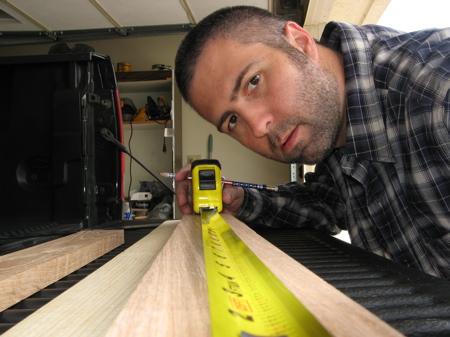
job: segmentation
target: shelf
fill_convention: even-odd
[[[127,122],[123,122],[123,126],[124,130],[132,130],[130,129],[137,130],[164,130],[164,128],[171,128],[171,126],[169,126],[172,122],[171,120],[167,121],[167,125],[165,120],[154,122],[156,121],[147,121],[131,122],[133,123]]]
[[[117,82],[128,82],[151,81],[163,81],[172,80],[172,70],[164,70],[162,71],[146,71],[124,72],[116,72],[116,78]]]
[[[165,120],[159,120],[155,121],[144,121],[126,122],[124,120],[123,124],[125,125],[129,125],[131,124],[135,125],[152,124],[161,124],[170,123],[173,121],[169,120],[167,121]]]
[[[119,92],[122,96],[129,94],[140,94],[152,92],[166,96],[164,93],[168,92],[172,93],[172,71],[146,71],[124,72],[116,72],[116,77],[119,88]],[[167,99],[171,99],[171,95],[165,98]]]
[[[171,92],[172,88],[172,81],[141,81],[139,82],[123,82],[119,83],[119,93],[123,94],[127,94],[131,93],[140,94],[152,92],[157,92],[161,93],[166,92]]]
[[[173,171],[175,164],[175,133],[173,127],[175,123],[171,120],[163,120],[131,121],[122,121],[123,141],[133,149],[133,153],[137,158],[141,158],[143,165],[150,167],[156,172],[164,172]],[[158,102],[158,97],[163,96],[168,104],[171,106],[171,114],[174,113],[173,106],[173,92],[174,88],[173,77],[173,72],[170,70],[155,70],[151,71],[115,72],[119,95],[121,99],[127,98],[132,100],[135,106],[138,110],[145,106],[148,102],[148,95],[156,102]],[[140,165],[131,165],[132,161],[130,157],[125,157],[126,167],[124,179],[125,187],[131,190],[138,190],[140,187],[140,182],[151,179],[146,171]],[[138,216],[133,219],[146,219],[146,216]]]

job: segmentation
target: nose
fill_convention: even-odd
[[[273,123],[273,115],[266,106],[257,106],[259,107],[254,107],[248,110],[247,111],[247,122],[251,132],[252,132],[255,137],[262,137],[268,134],[269,130]]]

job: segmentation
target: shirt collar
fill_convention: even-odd
[[[367,32],[367,28],[345,23],[331,22],[326,26],[322,36],[321,43],[343,54],[346,86],[347,110],[347,137],[346,154],[356,156],[372,161],[391,162],[396,162],[386,133],[386,127],[383,118],[382,108],[379,95],[375,86],[372,68],[372,53],[371,42],[368,35],[374,35],[374,31]]]

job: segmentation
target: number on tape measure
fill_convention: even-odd
[[[281,282],[239,238],[215,209],[207,209],[201,211],[202,229],[210,309],[212,336],[217,337],[223,336],[242,337],[251,337],[284,336],[288,337],[317,336],[330,336],[328,332]]]

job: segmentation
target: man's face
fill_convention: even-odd
[[[250,149],[268,158],[283,162],[314,164],[321,161],[334,147],[341,124],[341,116],[338,90],[335,77],[328,71],[318,66],[296,49],[293,57],[284,52],[261,44],[243,45],[233,40],[220,38],[212,41],[207,45],[198,62],[190,91],[191,102],[200,115],[217,127],[219,131],[228,134]]]

